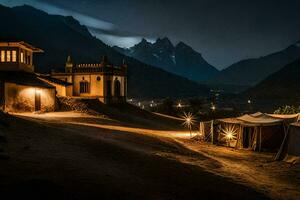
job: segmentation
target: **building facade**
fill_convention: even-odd
[[[0,42],[0,108],[5,111],[10,112],[15,112],[54,111],[56,102],[56,87],[46,82],[39,78],[39,75],[34,73],[33,57],[33,53],[39,52],[43,52],[42,50],[22,41],[20,42]]]
[[[101,63],[89,64],[74,64],[72,61],[70,56],[68,56],[67,61],[65,65],[65,72],[52,72],[50,77],[72,84],[72,89],[69,89],[65,96],[79,97],[86,98],[98,98],[101,102],[106,103],[121,103],[126,101],[127,91],[127,66],[124,61],[120,67],[111,65],[108,61],[106,56],[103,56]]]
[[[21,41],[22,42],[0,42],[0,67],[1,71],[19,71],[34,72],[33,57],[33,53],[39,53],[44,51],[40,49],[35,47],[25,42]]]

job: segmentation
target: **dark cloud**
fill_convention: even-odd
[[[130,44],[136,41],[142,37],[153,38],[168,36],[175,44],[179,41],[183,41],[202,53],[205,58],[211,63],[220,67],[224,67],[241,59],[261,56],[284,48],[294,42],[300,40],[300,17],[299,13],[300,9],[300,1],[296,0],[225,0],[126,0],[42,0],[30,2],[40,2],[55,6],[67,10],[108,22],[114,25],[114,30],[105,30],[106,36],[117,34],[116,37],[103,37],[103,41],[113,44],[118,42],[118,37],[122,43],[121,36],[126,36]],[[100,37],[103,35],[103,31],[94,30],[92,31]],[[127,44],[123,39],[123,46]]]

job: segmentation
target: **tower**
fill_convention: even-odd
[[[122,69],[124,76],[124,87],[123,85],[124,89],[124,100],[126,103],[127,93],[127,70],[128,66],[126,61],[124,58],[122,64]]]
[[[73,63],[71,59],[71,58],[70,54],[67,58],[67,60],[65,66],[65,72],[68,73],[72,73]]]
[[[108,57],[104,55],[105,56],[102,56],[101,64],[102,64],[105,68],[108,63]]]

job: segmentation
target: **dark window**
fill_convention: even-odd
[[[31,65],[31,61],[30,63],[31,59],[30,55],[28,55],[27,58],[27,64],[30,65]]]
[[[97,80],[98,81],[102,80],[101,79],[98,75]]]
[[[80,82],[80,93],[89,93],[90,91],[90,87],[89,82],[83,81],[85,82]]]
[[[121,86],[120,81],[116,79],[114,82],[114,96],[116,97],[120,97],[121,95]]]
[[[111,97],[112,94],[111,89],[112,86],[110,85],[112,85],[110,80],[107,80],[106,83],[106,93],[107,97]]]

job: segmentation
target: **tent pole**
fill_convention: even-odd
[[[289,125],[284,126],[286,125],[284,124],[283,123],[284,132],[285,136],[284,134],[284,138],[278,151],[276,155],[274,160],[280,160],[280,157],[283,151],[284,146],[286,142],[289,130]]]
[[[213,131],[214,127],[213,126],[214,122],[212,119],[211,124],[211,143],[214,144],[214,140],[213,142],[214,138],[213,135],[214,137],[214,129]]]
[[[259,131],[260,131],[259,134],[259,152],[261,152],[261,148],[262,140],[261,142],[262,138],[262,130],[261,125]]]

